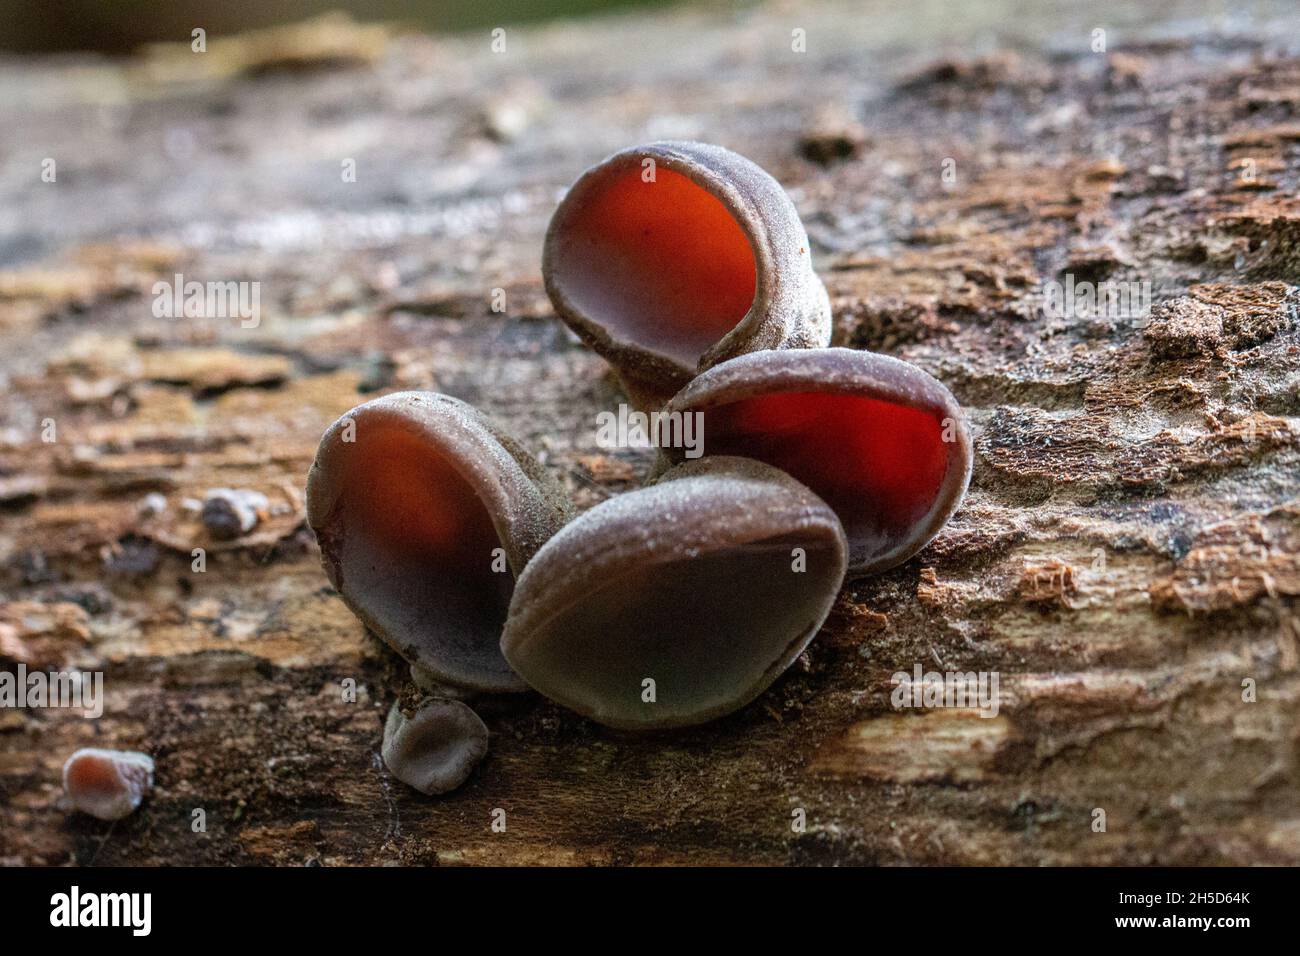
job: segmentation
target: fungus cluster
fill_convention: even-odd
[[[543,264],[546,287],[559,316],[617,370],[634,405],[702,418],[704,458],[689,460],[681,448],[664,447],[648,485],[601,503],[575,518],[564,490],[522,446],[478,410],[447,396],[408,391],[359,405],[327,430],[308,480],[307,511],[330,579],[354,614],[409,662],[417,685],[428,696],[413,711],[393,710],[385,730],[383,758],[396,777],[429,794],[459,787],[486,752],[487,730],[462,698],[529,688],[612,728],[648,729],[693,725],[733,712],[759,695],[796,659],[820,628],[845,578],[894,568],[923,548],[956,510],[970,477],[972,452],[960,409],[946,387],[913,365],[882,355],[830,347],[830,308],[797,213],[780,185],[752,162],[717,146],[673,141],[620,152],[584,173],[561,202],[547,232]]]

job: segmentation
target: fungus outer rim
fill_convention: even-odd
[[[572,588],[561,607],[549,610],[539,619],[531,604],[511,613],[511,623],[506,629],[524,628],[526,634],[535,633],[582,604],[594,593],[619,584],[651,569],[688,561],[693,558],[775,540],[784,535],[807,533],[810,539],[814,536],[823,536],[832,543],[839,539],[841,552],[847,557],[847,548],[838,518],[833,524],[810,515],[805,520],[781,533],[763,532],[757,529],[691,555],[676,553],[658,553],[639,563],[634,563],[639,553],[631,551],[616,552],[609,568],[605,569],[596,590]],[[511,643],[514,648],[523,649],[532,645],[536,640],[518,636]],[[505,639],[504,633],[502,641],[504,649]]]

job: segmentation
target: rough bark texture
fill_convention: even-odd
[[[0,710],[0,860],[25,864],[584,863],[1300,863],[1300,337],[1295,319],[1300,268],[1300,22],[1288,3],[1198,7],[1178,2],[1127,11],[1124,4],[989,7],[879,4],[660,14],[508,32],[506,53],[491,53],[489,37],[390,37],[337,25],[189,51],[188,44],[120,62],[34,59],[0,61],[0,371],[0,656],[5,667],[103,669],[108,700],[100,721],[61,710]],[[930,547],[902,568],[846,589],[823,632],[786,677],[744,711],[703,728],[646,737],[609,732],[534,696],[482,703],[492,751],[463,790],[429,799],[392,780],[377,758],[384,715],[407,675],[329,589],[301,511],[304,475],[327,422],[365,396],[397,388],[436,388],[482,406],[540,451],[583,506],[637,485],[653,454],[598,449],[595,414],[622,399],[608,369],[554,320],[538,273],[542,234],[561,188],[603,154],[656,137],[701,137],[748,154],[786,184],[805,219],[836,313],[836,342],[910,359],[946,382],[967,409],[978,441],[974,480],[964,507]],[[138,747],[157,758],[157,787],[139,812],[111,827],[60,805],[60,765],[77,746]],[[936,670],[1000,672],[999,715],[893,709],[891,675],[919,664]],[[193,281],[260,281],[262,321],[154,317],[152,283],[180,274]],[[1043,309],[1044,281],[1149,281],[1150,315],[1055,317]],[[271,508],[251,535],[219,543],[183,504],[221,486],[262,490]],[[139,510],[151,491],[167,499],[161,514]],[[207,571],[191,571],[192,548],[207,548]],[[1092,51],[1093,28],[1107,28],[1107,52]],[[57,182],[41,181],[42,159],[56,159]],[[807,52],[791,51],[793,29],[806,30]],[[206,834],[191,831],[193,809],[206,811]]]

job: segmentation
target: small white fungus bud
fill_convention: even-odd
[[[477,765],[487,755],[489,731],[477,714],[461,701],[431,697],[421,701],[409,717],[394,703],[385,725],[382,751],[384,763],[397,779],[426,794],[440,794],[454,790],[464,783]]]
[[[202,507],[201,520],[214,539],[225,540],[234,539],[253,530],[269,509],[269,501],[263,493],[251,490],[219,488],[207,491]]]
[[[136,809],[153,785],[154,761],[148,755],[137,752],[90,748],[84,748],[73,753],[64,765],[63,776],[64,788],[75,809],[103,820],[116,820],[126,817]]]

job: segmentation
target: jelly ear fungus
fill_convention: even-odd
[[[849,541],[849,576],[879,572],[904,562],[928,543],[958,507],[969,481],[973,450],[958,404],[944,385],[911,364],[887,356],[841,348],[755,352],[718,365],[696,378],[666,405],[666,412],[703,413],[703,448],[705,455],[740,455],[760,460],[788,472],[827,502],[839,515]],[[666,448],[661,467],[684,459],[683,449]]]
[[[543,269],[547,291],[558,314],[587,344],[614,365],[634,405],[657,409],[701,369],[737,355],[762,349],[820,347],[830,343],[830,309],[826,290],[812,268],[808,238],[794,206],[780,184],[753,162],[722,147],[694,142],[659,142],[618,152],[585,172],[569,190],[552,218],[545,241]]]
[[[651,729],[699,724],[733,711],[759,695],[800,654],[819,629],[838,594],[845,570],[846,546],[839,520],[824,502],[789,475],[754,460],[718,457],[685,463],[663,475],[656,484],[603,501],[568,524],[540,550],[518,580],[501,646],[508,661],[536,690],[582,715],[616,728]]]
[[[153,759],[145,753],[94,748],[81,748],[69,757],[63,768],[63,785],[70,802],[75,809],[103,820],[118,820],[130,815],[153,787],[155,766]]]
[[[409,714],[403,711],[400,702],[393,704],[386,721],[381,752],[383,761],[396,778],[417,790],[430,795],[447,793],[460,787],[488,752],[489,734],[486,725],[470,707],[458,700],[429,697],[418,702]]]
[[[499,643],[516,576],[572,513],[566,493],[527,451],[475,408],[442,394],[406,392],[385,396],[356,407],[330,426],[322,440],[307,483],[307,518],[321,545],[323,564],[333,585],[356,615],[391,646],[438,681],[489,693],[526,689],[501,655]]]

